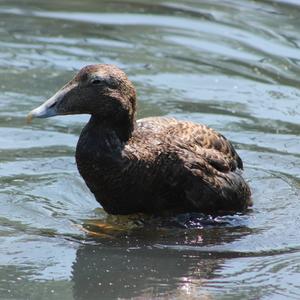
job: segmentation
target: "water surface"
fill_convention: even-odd
[[[282,1],[141,1],[74,1],[2,0],[0,4],[0,180],[0,299],[112,299],[116,298],[151,299],[300,299],[300,216],[300,89],[300,8],[297,1],[288,0]],[[124,69],[137,87],[139,102],[139,117],[166,115],[207,124],[231,139],[245,163],[245,176],[253,191],[254,207],[245,213],[213,219],[199,216],[191,222],[188,215],[165,223],[154,218],[140,217],[120,218],[106,215],[85,186],[77,171],[74,158],[74,149],[81,130],[88,116],[68,116],[36,121],[29,125],[25,123],[25,115],[48,97],[74,75],[79,68],[89,63],[113,63]]]

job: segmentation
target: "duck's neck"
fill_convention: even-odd
[[[132,135],[135,125],[135,119],[136,118],[132,117],[125,118],[121,120],[116,120],[104,119],[96,115],[92,115],[88,123],[88,125],[89,129],[95,131],[99,133],[103,133],[106,135],[111,133],[113,135],[117,137],[120,141],[120,142],[125,143]]]

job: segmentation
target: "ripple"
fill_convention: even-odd
[[[288,254],[257,258],[230,260],[223,266],[222,270],[218,272],[220,276],[219,279],[215,279],[208,284],[208,286],[213,288],[219,294],[220,287],[224,288],[229,300],[234,293],[236,296],[235,287],[237,283],[240,290],[240,296],[250,293],[255,298],[259,298],[268,295],[274,295],[271,297],[281,297],[293,299],[299,298],[299,280],[296,278],[299,271],[299,253],[292,253]],[[256,289],[253,288],[255,285]]]

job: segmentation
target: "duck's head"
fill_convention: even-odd
[[[65,85],[50,98],[41,105],[30,112],[27,118],[28,122],[33,118],[45,118],[58,115],[79,114],[90,114],[105,122],[111,123],[126,122],[133,122],[135,116],[136,104],[136,95],[134,86],[127,77],[125,73],[113,65],[96,64],[86,66],[79,71],[74,78]]]

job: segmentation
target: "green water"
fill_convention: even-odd
[[[215,1],[177,0],[163,1],[79,1],[1,0],[0,5],[0,294],[0,299],[273,299],[300,299],[300,201],[300,2],[296,0],[274,1]],[[254,207],[245,214],[217,218],[212,225],[205,219],[192,229],[176,228],[151,219],[127,220],[107,216],[95,201],[77,172],[74,157],[74,149],[81,129],[89,117],[85,116],[57,117],[45,120],[38,120],[29,125],[25,123],[26,114],[50,96],[83,66],[91,63],[113,63],[124,69],[137,87],[139,102],[139,117],[166,115],[207,124],[216,129],[232,140],[245,163],[245,176],[253,191]]]

